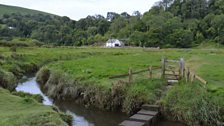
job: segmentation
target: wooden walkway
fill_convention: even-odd
[[[160,115],[159,106],[155,105],[150,105],[147,104],[143,105],[141,110],[137,112],[138,113],[133,115],[127,120],[126,120],[119,124],[119,126],[154,126],[159,118]]]

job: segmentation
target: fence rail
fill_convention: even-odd
[[[146,69],[141,70],[133,72],[134,71],[130,68],[129,67],[128,73],[124,74],[116,75],[109,77],[109,79],[112,79],[125,77],[129,77],[129,82],[133,81],[132,80],[133,75],[135,75],[149,71],[147,72],[149,72],[148,75],[149,73],[149,78],[152,78],[152,71],[155,70],[161,69],[161,67],[157,66],[151,66]]]
[[[194,72],[190,71],[189,66],[187,69],[185,68],[187,70],[185,74],[185,77],[187,82],[191,82],[191,83],[195,81],[196,80],[197,80],[203,84],[206,85],[209,83],[204,79],[198,75],[197,76]]]

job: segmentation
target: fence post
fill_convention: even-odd
[[[184,68],[185,63],[184,65],[184,59],[182,57],[180,60],[180,79],[184,78],[184,70],[185,66]]]
[[[162,58],[161,64],[162,66],[162,71],[161,78],[164,79],[165,77],[165,70],[166,62],[166,58]]]
[[[191,83],[193,83],[195,79],[195,74],[194,73],[192,74]]]
[[[149,78],[152,79],[152,66],[150,66],[149,69]]]
[[[129,84],[132,80],[132,70],[133,69],[129,68],[129,74],[128,72],[129,76]]]
[[[187,68],[187,72],[186,79],[188,83],[190,79],[190,71],[188,66]]]

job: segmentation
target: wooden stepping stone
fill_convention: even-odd
[[[144,106],[143,104],[141,108],[145,110],[155,111],[159,111],[159,107],[160,108],[158,105],[154,105],[144,104]]]
[[[123,121],[120,125],[119,123],[119,126],[145,126],[145,123],[144,122],[140,122],[134,121],[127,120]]]
[[[153,111],[141,109],[137,114],[147,115],[156,116],[160,113],[157,111]]]
[[[129,118],[129,119],[133,121],[147,122],[145,123],[149,124],[149,121],[150,123],[153,118],[153,116],[147,115],[136,114],[132,116]]]
[[[169,80],[168,78],[167,83],[168,85],[172,85],[172,84],[180,82],[177,80]]]

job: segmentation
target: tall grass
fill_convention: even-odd
[[[132,83],[128,83],[123,81],[114,82],[110,88],[104,86],[99,84],[94,84],[98,81],[83,81],[75,78],[68,74],[61,71],[53,70],[49,68],[44,67],[37,73],[38,82],[46,82],[42,83],[42,84],[48,96],[54,99],[65,100],[74,100],[77,102],[86,106],[92,106],[101,109],[107,110],[118,111],[122,110],[125,112],[130,114],[139,109],[142,104],[147,103],[155,103],[162,91],[164,87],[164,82],[158,79],[154,80],[147,79],[141,80],[137,80]],[[46,77],[44,72],[51,73],[47,81],[46,81]]]
[[[17,80],[15,76],[10,72],[8,72],[4,70],[0,69],[0,86],[7,89],[12,90],[10,91],[14,90],[14,89],[16,86],[16,82]]]
[[[221,109],[219,109],[224,107],[218,104],[218,99],[207,92],[207,90],[203,88],[198,83],[194,83],[192,84],[182,84],[174,86],[162,100],[163,112],[168,117],[173,120],[176,120],[181,121],[189,125],[193,125],[196,126],[200,125],[207,126],[212,126],[219,125],[219,121],[224,120],[221,116]]]

